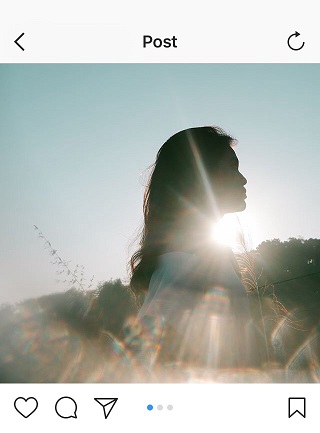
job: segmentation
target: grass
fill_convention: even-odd
[[[77,265],[74,269],[61,256],[39,229],[34,227],[53,260],[52,264],[58,266],[59,275],[63,276],[63,282],[74,287],[62,293],[55,293],[26,301],[13,305],[3,305],[0,309],[0,382],[184,382],[305,382],[320,381],[319,350],[319,329],[315,328],[302,330],[306,322],[299,311],[287,311],[276,298],[273,289],[267,293],[266,285],[260,287],[255,271],[254,255],[246,250],[239,260],[244,282],[251,294],[252,309],[255,313],[258,333],[262,340],[260,346],[266,348],[262,356],[267,362],[253,370],[216,370],[186,363],[178,359],[171,361],[163,357],[164,361],[156,363],[152,370],[147,370],[137,355],[141,344],[145,343],[143,332],[135,327],[135,317],[138,311],[138,303],[132,291],[118,279],[103,283],[94,288],[94,276],[88,281],[84,275],[84,267]],[[281,366],[281,359],[273,357],[276,350],[285,357]],[[298,324],[298,330],[293,326]]]

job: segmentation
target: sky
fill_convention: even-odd
[[[154,161],[158,149],[172,134],[189,127],[211,125],[219,126],[238,140],[235,150],[240,162],[240,170],[247,179],[247,210],[238,215],[253,249],[264,240],[278,238],[284,241],[290,237],[319,238],[320,188],[320,64],[30,64],[1,64],[0,69],[0,174],[1,196],[0,229],[0,303],[11,303],[69,289],[70,285],[55,282],[62,267],[50,263],[53,259],[33,225],[38,227],[63,260],[70,261],[70,267],[82,265],[87,283],[94,274],[94,288],[101,282],[118,278],[128,282],[127,263],[134,250],[134,243],[142,221],[142,198],[149,167]]]

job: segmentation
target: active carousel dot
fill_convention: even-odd
[[[149,411],[153,410],[153,405],[149,404],[147,407],[147,408]]]

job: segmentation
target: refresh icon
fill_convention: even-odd
[[[288,45],[290,49],[296,51],[301,50],[304,46],[305,42],[302,43],[300,47],[296,48],[291,45],[290,42],[291,38],[295,37],[296,39],[299,35],[300,37],[300,33],[296,31],[294,32],[296,33],[291,34],[288,39],[287,42]]]

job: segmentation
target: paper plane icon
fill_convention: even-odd
[[[94,398],[94,400],[98,402],[103,408],[104,414],[106,420],[112,410],[118,399],[119,398]]]

